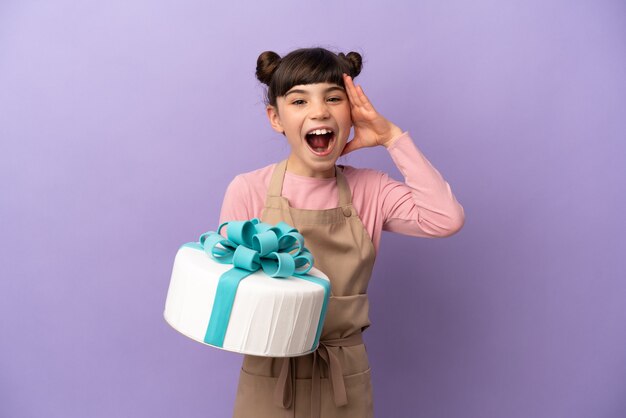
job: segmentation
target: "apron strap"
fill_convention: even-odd
[[[334,350],[328,347],[343,347],[354,346],[363,344],[362,334],[358,333],[344,338],[320,341],[318,349],[313,354],[313,363],[311,383],[311,418],[321,418],[321,370],[324,366],[328,371],[327,375],[332,388],[335,405],[340,407],[348,404],[347,395],[343,375],[343,369],[341,363]],[[274,401],[277,406],[287,409],[291,407],[295,398],[295,379],[296,375],[294,358],[282,358],[281,371],[277,381],[274,393]]]
[[[268,197],[281,197],[282,193],[282,189],[284,177],[287,165],[287,160],[283,160],[275,166],[270,182],[267,194]]]
[[[335,170],[337,181],[338,190],[339,198],[339,207],[344,207],[350,205],[352,202],[352,198],[350,189],[347,181],[345,177],[342,172],[342,169],[338,169],[336,165]]]

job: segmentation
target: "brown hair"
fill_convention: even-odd
[[[266,51],[260,54],[257,60],[256,75],[257,79],[267,86],[266,103],[276,107],[276,98],[285,95],[293,86],[318,83],[333,83],[345,87],[342,76],[343,72],[354,78],[362,71],[362,59],[360,54],[356,52],[350,52],[346,55],[342,53],[335,53],[323,48],[304,48],[292,51],[283,58],[273,51]]]

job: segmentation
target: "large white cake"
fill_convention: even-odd
[[[284,357],[298,356],[314,351],[317,346],[325,302],[329,292],[318,281],[325,281],[329,287],[328,276],[313,267],[307,274],[317,277],[313,282],[300,277],[277,278],[269,277],[261,269],[244,278],[238,285],[223,343],[219,348],[240,353],[261,356]],[[200,248],[192,246],[182,246],[176,256],[165,306],[164,317],[171,326],[189,338],[207,344],[205,337],[213,308],[218,282],[223,274],[233,268],[233,264],[220,264]]]

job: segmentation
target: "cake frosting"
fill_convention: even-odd
[[[231,224],[228,240],[213,232],[213,244],[203,246],[203,236],[200,243],[190,243],[181,247],[176,255],[164,311],[165,320],[180,333],[199,342],[227,350],[250,355],[279,357],[298,356],[314,351],[317,346],[329,294],[330,283],[326,275],[311,264],[306,269],[298,268],[287,277],[272,277],[260,267],[255,271],[249,271],[236,287],[229,318],[224,323],[225,333],[219,343],[209,337],[211,317],[216,317],[215,304],[224,303],[225,294],[218,287],[221,279],[233,271],[234,266],[215,256],[224,254],[223,249],[231,246],[236,239],[230,236]],[[285,248],[281,235],[297,234],[296,230],[283,224],[282,230],[253,220],[252,224],[263,232],[272,230]],[[297,261],[307,249],[299,247],[298,238],[287,241],[284,253]],[[273,251],[265,251],[268,258],[277,257]],[[247,239],[249,247],[255,250],[254,240]],[[283,264],[288,264],[282,255]]]

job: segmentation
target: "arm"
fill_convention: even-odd
[[[447,237],[459,231],[463,226],[465,217],[463,208],[455,198],[449,185],[437,170],[415,146],[407,132],[392,141],[387,148],[391,157],[405,179],[405,183],[398,182],[384,175],[381,186],[382,209],[384,220],[382,229],[409,235],[423,237]]]
[[[400,129],[377,112],[359,85],[355,86],[351,78],[344,74],[344,81],[351,108],[351,114],[354,127],[354,137],[343,150],[343,155],[358,149],[382,145],[387,148],[393,160],[405,178],[405,183],[398,182],[385,175],[381,178],[380,191],[380,208],[383,215],[383,229],[410,235],[425,237],[443,237],[451,235],[461,229],[464,223],[464,212],[462,207],[456,200],[448,184],[441,175],[415,146],[407,133],[402,134]]]

